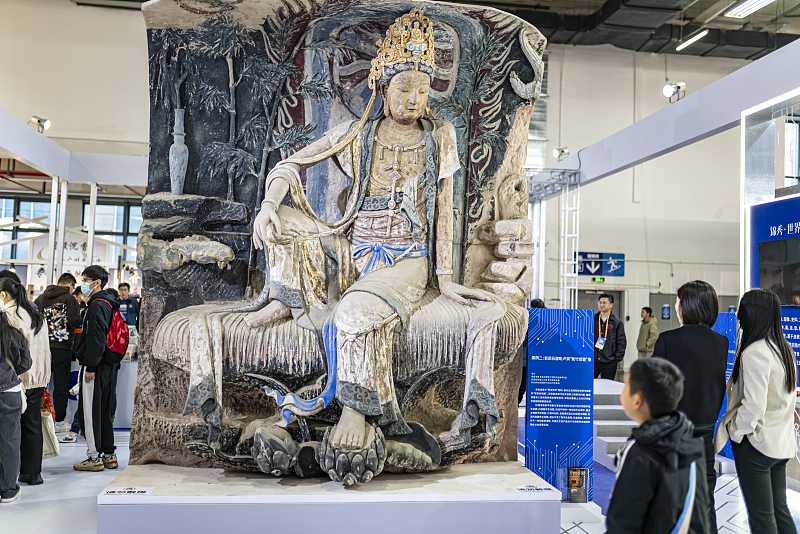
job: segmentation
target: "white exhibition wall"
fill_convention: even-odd
[[[589,283],[589,277],[581,277],[581,288],[624,289],[627,293],[625,315],[632,316],[626,327],[630,341],[625,367],[633,361],[639,309],[649,304],[650,292],[674,293],[679,285],[691,279],[706,279],[723,295],[736,295],[738,287],[739,132],[737,128],[582,188],[581,202],[580,250],[626,253],[626,276],[598,287]],[[0,3],[0,20],[8,21],[0,35],[0,77],[0,106],[25,122],[34,114],[51,119],[54,126],[45,134],[72,151],[147,155],[149,119],[146,32],[140,12],[81,6],[67,0],[27,0]],[[549,45],[548,166],[555,162],[550,153],[555,146],[568,146],[573,154],[669,104],[660,92],[665,80],[665,55],[641,54],[605,46],[575,46]],[[666,66],[670,82],[684,81],[691,93],[746,65],[746,61],[669,55]],[[548,201],[548,258],[558,258],[558,201]],[[546,299],[557,298],[558,261],[547,261]]]
[[[71,151],[135,155],[147,155],[149,134],[148,58],[144,20],[139,11],[80,6],[68,0],[13,0],[0,3],[0,20],[4,21],[0,39],[0,107],[26,122],[34,115],[50,119],[53,123],[46,135]]]
[[[688,280],[703,279],[712,284],[720,295],[738,295],[739,227],[739,127],[581,188],[579,250],[591,252],[617,252],[626,254],[626,276],[617,278],[606,277],[606,283],[594,284],[589,276],[580,276],[580,289],[610,289],[626,291],[625,310],[614,309],[618,316],[631,318],[625,325],[629,343],[625,361],[626,369],[635,360],[640,308],[648,305],[650,293],[673,293]],[[665,56],[625,51],[610,46],[582,47],[554,45],[549,47],[548,165],[556,163],[551,154],[553,147],[569,147],[573,154],[670,104],[660,92],[665,80]],[[746,65],[746,61],[739,60],[668,55],[667,74],[671,82],[686,82],[688,92],[696,91]],[[548,201],[545,300],[558,298],[558,255],[559,215],[558,198]]]

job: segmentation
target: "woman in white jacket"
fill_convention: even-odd
[[[22,332],[27,341],[32,361],[31,369],[20,376],[27,401],[27,408],[21,417],[20,468],[19,481],[33,485],[43,483],[41,473],[43,446],[42,422],[40,408],[43,393],[49,382],[51,369],[51,358],[47,328],[41,316],[29,303],[24,286],[9,278],[0,278],[0,298],[5,308],[8,322]]]
[[[766,289],[756,289],[748,292],[742,297],[737,315],[741,330],[733,371],[727,385],[728,409],[719,424],[715,438],[715,448],[718,453],[730,437],[738,477],[748,514],[751,531],[755,534],[796,534],[797,532],[786,502],[786,463],[798,452],[794,426],[797,374],[797,362],[792,348],[784,337],[781,326],[781,307],[777,295]]]

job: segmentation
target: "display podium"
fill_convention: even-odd
[[[367,486],[345,487],[330,480],[279,478],[213,469],[184,468],[161,465],[128,466],[98,497],[98,534],[123,534],[191,532],[197,534],[235,531],[244,532],[268,531],[346,532],[354,534],[405,534],[409,532],[458,532],[462,534],[493,532],[501,525],[503,530],[514,532],[556,533],[560,530],[561,493],[517,462],[456,465],[433,473],[417,474],[383,474]]]

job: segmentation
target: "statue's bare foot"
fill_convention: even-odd
[[[332,433],[331,444],[334,448],[357,450],[364,448],[364,443],[366,435],[365,419],[365,415],[349,407],[345,407],[342,412],[342,416],[334,428]]]
[[[373,425],[366,425],[364,449],[356,450],[348,450],[334,447],[331,441],[333,433],[330,427],[326,430],[322,440],[317,448],[315,458],[319,466],[333,481],[340,482],[347,486],[355,484],[368,482],[383,471],[386,458],[386,442],[381,429]]]
[[[247,314],[244,320],[250,328],[255,328],[262,327],[282,318],[287,317],[291,315],[291,309],[283,303],[277,300],[272,300],[267,306],[258,311]]]

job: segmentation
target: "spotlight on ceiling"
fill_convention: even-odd
[[[709,33],[709,29],[701,29],[687,37],[686,39],[676,47],[676,51],[681,51],[704,37]]]
[[[773,3],[777,0],[746,0],[725,13],[725,17],[742,19],[746,17],[768,5]]]
[[[663,86],[662,90],[662,94],[672,103],[679,100],[685,96],[686,84],[683,82],[676,83],[667,83]]]
[[[51,125],[51,121],[49,119],[45,119],[37,116],[32,116],[28,123],[29,124],[34,124],[37,128],[40,133],[44,131],[49,129]]]
[[[552,153],[554,158],[555,158],[559,161],[560,161],[570,155],[570,151],[568,147],[563,147],[559,148],[554,148]]]

